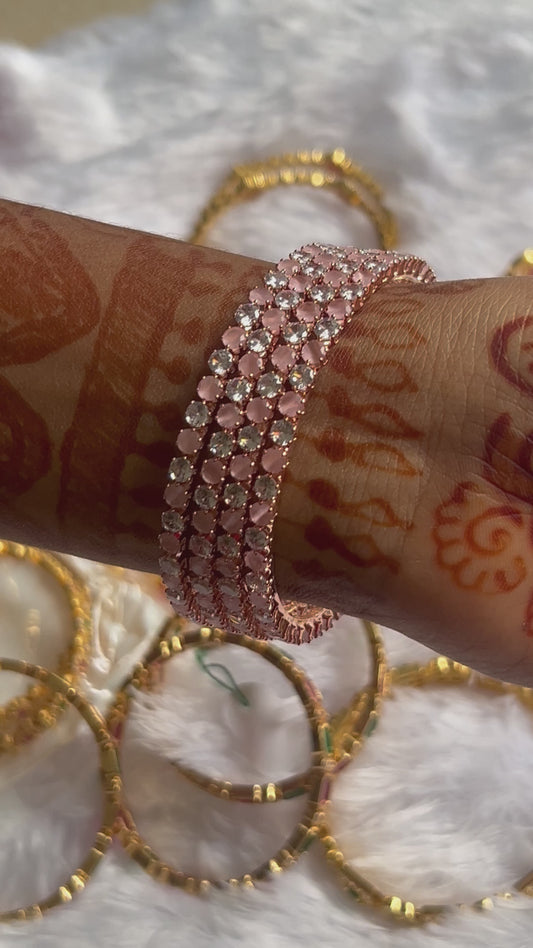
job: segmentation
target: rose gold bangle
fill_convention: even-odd
[[[337,613],[298,602],[282,601],[275,590],[272,557],[273,522],[283,474],[307,393],[340,333],[381,285],[394,281],[432,282],[436,277],[426,263],[419,258],[388,252],[309,244],[283,260],[264,277],[264,285],[250,291],[248,301],[238,307],[232,324],[222,336],[223,347],[214,351],[208,361],[210,372],[197,385],[198,400],[191,401],[185,413],[186,426],[179,433],[164,496],[169,508],[162,514],[160,569],[169,600],[178,614],[186,615],[203,625],[215,625],[258,638],[280,638],[293,643],[307,642],[331,627]]]

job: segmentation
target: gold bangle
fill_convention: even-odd
[[[5,922],[40,918],[47,911],[55,906],[67,903],[83,890],[112,841],[112,832],[120,807],[121,781],[115,744],[111,738],[102,716],[68,681],[41,667],[19,660],[3,658],[0,661],[0,671],[12,671],[31,677],[44,684],[51,691],[61,696],[64,705],[70,704],[76,708],[92,730],[98,745],[104,801],[102,822],[93,844],[85,860],[52,895],[45,899],[27,906],[0,913],[0,921]]]
[[[497,901],[508,901],[520,893],[533,896],[533,870],[514,883],[514,891],[503,891],[490,896],[483,897],[473,903],[425,904],[419,907],[413,902],[396,895],[387,895],[369,881],[348,863],[331,831],[327,817],[327,801],[319,806],[317,813],[317,822],[319,826],[319,836],[325,848],[328,861],[332,862],[342,878],[343,886],[360,902],[384,910],[396,919],[404,922],[421,924],[433,921],[457,909],[471,908],[483,911],[492,909]],[[476,672],[472,669],[440,655],[425,665],[413,663],[399,666],[390,670],[391,685],[423,687],[429,685],[465,685],[502,694],[512,694],[529,709],[533,711],[533,689],[502,682]]]
[[[0,540],[0,555],[24,559],[45,570],[58,582],[66,596],[73,623],[73,635],[69,645],[59,658],[56,674],[67,681],[69,685],[75,685],[85,669],[92,635],[90,599],[87,587],[66,564],[57,557],[46,551],[5,540]],[[58,716],[66,706],[64,699],[60,693],[52,691],[46,685],[39,683],[29,687],[26,693],[13,698],[0,708],[0,754],[17,748],[31,740],[38,733],[53,726]]]
[[[311,765],[309,773],[309,798],[303,815],[287,841],[275,854],[249,873],[224,880],[201,878],[175,869],[163,862],[139,835],[132,815],[124,801],[116,825],[115,832],[128,854],[157,881],[182,888],[192,894],[205,894],[213,887],[240,886],[253,887],[257,881],[276,874],[292,865],[318,834],[314,823],[317,806],[329,789],[328,774],[331,762],[331,739],[327,716],[314,688],[302,670],[287,656],[265,641],[259,641],[246,636],[213,628],[203,627],[167,636],[154,646],[143,664],[137,666],[120,693],[108,719],[111,733],[115,735],[117,750],[120,743],[124,723],[127,716],[131,694],[129,685],[143,690],[151,681],[156,668],[174,656],[192,648],[212,648],[228,643],[246,648],[260,655],[277,667],[293,685],[303,704],[310,726],[312,744]],[[178,618],[178,630],[183,621]]]
[[[523,253],[512,262],[505,275],[510,276],[533,276],[533,248],[528,248],[523,251]]]
[[[206,233],[216,219],[230,207],[279,186],[303,185],[331,190],[351,206],[357,207],[371,220],[377,232],[380,248],[385,250],[392,249],[397,241],[397,228],[394,216],[384,205],[382,189],[366,171],[349,159],[342,148],[337,148],[330,152],[324,152],[318,149],[285,154],[234,167],[201,212],[188,238],[191,243],[202,244]]]
[[[369,643],[373,665],[371,680],[364,690],[356,692],[347,707],[329,717],[332,742],[332,755],[335,762],[335,773],[350,761],[362,745],[363,739],[372,732],[377,722],[388,679],[385,651],[379,630],[374,623],[364,620],[363,624]],[[309,784],[309,770],[282,779],[258,784],[242,784],[210,777],[174,759],[173,764],[181,775],[205,791],[217,797],[239,802],[262,803],[275,802],[307,793]]]

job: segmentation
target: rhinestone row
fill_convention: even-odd
[[[435,276],[422,260],[389,252],[343,249],[326,245],[307,245],[280,262],[249,295],[248,301],[237,308],[234,324],[223,333],[223,347],[214,351],[209,360],[210,373],[197,384],[198,400],[191,402],[185,413],[186,427],[179,432],[176,444],[178,452],[170,464],[165,499],[170,508],[163,513],[160,568],[167,592],[176,613],[189,616],[202,624],[214,624],[260,638],[280,638],[295,642],[307,641],[329,628],[335,616],[330,610],[311,610],[303,604],[282,603],[274,588],[271,546],[275,511],[283,473],[307,393],[342,329],[376,288],[389,280],[406,279],[428,282]]]

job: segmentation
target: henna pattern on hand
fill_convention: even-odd
[[[367,468],[375,472],[381,471],[404,477],[413,477],[421,473],[411,462],[400,449],[395,446],[390,446],[383,442],[362,442],[353,444],[347,443],[342,432],[331,429],[327,429],[323,434],[317,437],[304,436],[314,444],[318,452],[334,463],[348,460],[356,467]]]
[[[423,432],[417,429],[404,419],[398,410],[386,404],[380,403],[363,403],[357,404],[352,402],[344,386],[333,386],[326,395],[322,396],[327,403],[331,417],[341,418],[381,436],[393,438],[417,439],[423,436]]]
[[[491,358],[497,371],[512,385],[520,391],[533,396],[533,316],[528,316],[517,317],[506,323],[494,333],[490,347]]]
[[[338,354],[335,349],[329,362],[330,367],[337,373],[345,377],[350,381],[357,379],[365,383],[368,388],[383,393],[398,393],[402,392],[413,393],[418,392],[418,387],[404,364],[398,359],[382,359],[374,361],[356,361],[355,354],[345,350]]]
[[[485,442],[484,463],[484,475],[487,480],[510,496],[533,505],[533,429],[524,435],[514,429],[510,414],[504,413],[497,418],[490,428]]]
[[[323,552],[331,550],[352,567],[363,568],[382,566],[396,574],[399,569],[399,562],[392,557],[387,556],[380,551],[373,537],[369,533],[350,535],[350,547],[336,535],[330,523],[323,517],[316,516],[305,526],[304,537],[317,551]]]
[[[9,502],[24,493],[48,473],[51,463],[51,442],[47,426],[42,417],[30,407],[26,401],[6,379],[0,379],[0,403],[2,407],[0,423],[0,501]]]

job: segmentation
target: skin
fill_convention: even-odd
[[[391,285],[381,288],[343,332],[308,397],[283,483],[274,532],[274,561],[280,595],[382,622],[485,672],[533,686],[533,298],[531,277],[418,285]],[[8,539],[156,573],[162,496],[177,430],[182,426],[184,412],[234,310],[271,265],[262,262],[6,201],[0,201],[0,534]]]

